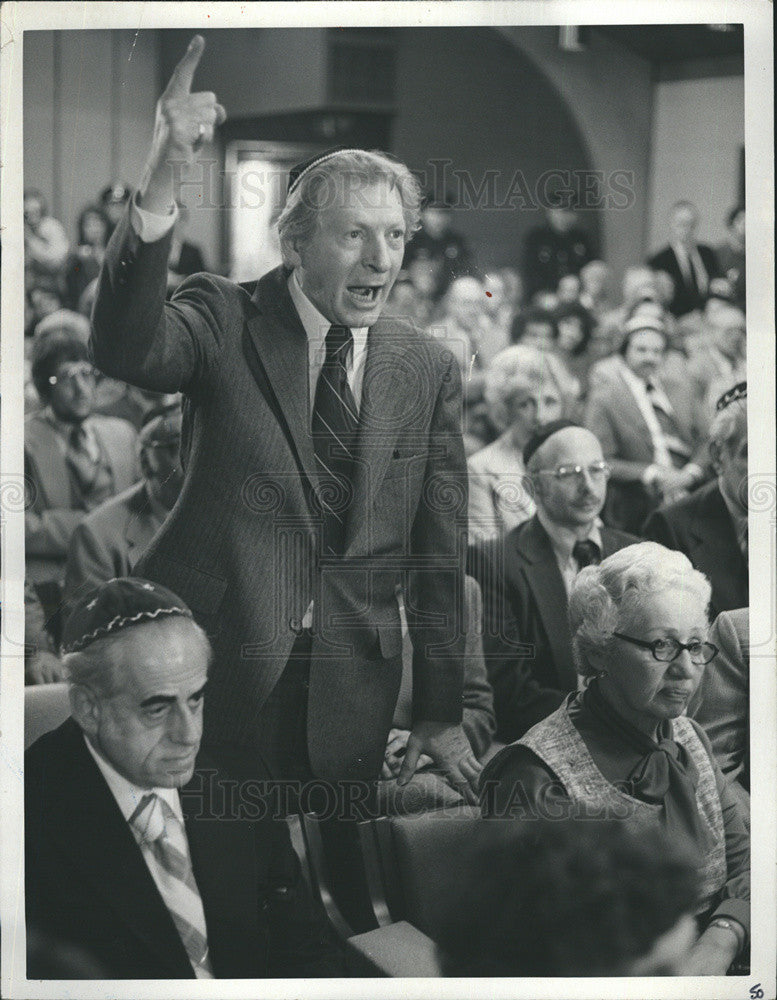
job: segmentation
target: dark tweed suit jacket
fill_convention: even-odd
[[[129,827],[84,742],[80,728],[70,719],[35,742],[25,754],[25,835],[27,924],[56,940],[80,947],[102,967],[106,978],[170,979],[195,977],[187,953]],[[313,911],[285,823],[265,818],[255,822],[230,818],[226,799],[219,793],[214,771],[201,764],[181,797],[193,869],[203,904],[213,973],[218,978],[290,977],[343,975],[340,958]]]
[[[739,547],[731,517],[716,481],[707,484],[676,503],[659,508],[646,521],[642,533],[647,538],[684,553],[695,567],[707,576],[712,586],[711,613],[713,617],[721,612],[749,606],[748,562]]]
[[[249,749],[258,742],[256,715],[282,672],[311,600],[315,608],[308,708],[308,751],[314,775],[335,779],[370,779],[378,775],[400,683],[402,638],[395,588],[404,575],[414,649],[414,718],[456,723],[462,715],[463,577],[467,506],[466,470],[460,427],[461,388],[456,362],[441,345],[397,320],[380,320],[370,329],[352,493],[345,499],[347,522],[344,559],[328,564],[321,559],[320,524],[313,493],[317,475],[310,429],[307,339],[288,292],[286,272],[280,268],[245,286],[203,273],[185,281],[167,305],[164,301],[169,238],[143,245],[125,218],[109,243],[94,310],[92,348],[96,364],[107,373],[151,390],[185,392],[183,443],[187,476],[178,502],[136,570],[181,594],[211,637],[216,654],[205,712],[205,741],[231,741]]]
[[[496,740],[508,743],[520,738],[532,726],[556,709],[566,695],[577,687],[577,675],[573,660],[571,638],[567,617],[568,597],[549,537],[535,515],[500,539],[492,539],[470,549],[470,571],[480,582],[484,604],[484,626],[483,645],[487,670],[494,692],[494,706],[497,723]],[[603,558],[639,539],[606,526],[602,530]]]

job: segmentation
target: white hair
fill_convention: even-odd
[[[592,665],[592,655],[604,653],[610,648],[614,631],[638,630],[644,621],[644,599],[647,595],[667,591],[685,590],[697,596],[706,609],[710,601],[711,587],[706,577],[694,568],[685,555],[654,542],[641,542],[623,548],[607,558],[599,565],[583,568],[575,579],[569,599],[569,618],[574,657],[578,673],[582,676],[592,676],[597,672]]]
[[[485,375],[484,398],[493,424],[501,433],[510,426],[509,402],[520,390],[531,389],[549,380],[560,393],[564,414],[569,411],[576,398],[576,383],[560,359],[554,354],[540,350],[530,345],[516,344],[501,351],[492,360]]]

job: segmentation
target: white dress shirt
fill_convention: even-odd
[[[551,521],[542,509],[538,507],[537,512],[538,519],[548,535],[558,564],[567,595],[569,596],[573,582],[581,568],[572,553],[575,543],[579,541],[589,540],[594,542],[602,553],[601,523],[598,518],[593,524],[588,534],[581,538],[571,529],[559,525]]]

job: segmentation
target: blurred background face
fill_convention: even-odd
[[[744,243],[746,234],[745,213],[746,212],[742,211],[736,215],[732,221],[730,229],[732,234],[738,243]]]
[[[440,207],[427,207],[422,210],[422,224],[424,229],[428,235],[435,239],[441,238],[447,231],[449,227],[450,217],[450,213],[448,209]]]
[[[565,234],[569,232],[574,226],[576,217],[574,210],[569,208],[555,207],[547,209],[547,219],[552,229],[560,233]]]
[[[583,338],[583,327],[581,319],[576,316],[568,316],[557,319],[558,337],[557,343],[560,349],[567,352],[573,351],[581,342]]]
[[[670,229],[672,240],[684,244],[690,243],[694,241],[698,218],[697,214],[694,208],[690,206],[678,206],[671,215]]]
[[[646,380],[657,374],[663,362],[665,349],[665,341],[662,335],[652,330],[642,330],[632,335],[629,342],[624,359],[628,367],[641,379]]]
[[[29,300],[35,320],[40,320],[58,310],[63,306],[60,297],[57,292],[43,288],[32,288],[29,293]]]
[[[745,414],[744,410],[738,422],[737,433],[727,442],[714,450],[714,466],[719,478],[721,490],[731,500],[737,502],[743,511],[747,509],[748,440]]]
[[[561,418],[564,414],[561,394],[551,379],[548,378],[521,385],[507,401],[507,409],[513,441],[516,447],[522,447],[540,425]]]
[[[645,732],[651,733],[660,722],[680,716],[700,682],[705,668],[704,664],[693,664],[687,649],[672,663],[660,662],[654,658],[651,651],[614,638],[606,664],[606,675],[599,680],[602,693],[618,712]],[[684,588],[673,589],[644,595],[641,606],[642,620],[639,627],[624,626],[617,629],[634,638],[650,642],[659,638],[673,638],[682,643],[706,641],[708,624],[704,604],[697,594]]]
[[[484,305],[485,311],[490,315],[497,315],[506,301],[506,291],[504,281],[497,275],[487,275],[484,281],[485,298]]]
[[[560,279],[557,290],[557,294],[559,301],[568,303],[577,301],[579,297],[581,287],[580,278],[576,275],[566,275]]]
[[[33,196],[24,199],[23,208],[25,222],[33,228],[37,228],[43,217],[43,206],[41,202],[38,198]]]
[[[520,342],[524,344],[538,348],[540,350],[550,350],[554,345],[554,331],[553,326],[550,322],[532,320],[527,322],[522,336]]]
[[[733,359],[742,357],[744,353],[746,337],[745,318],[744,313],[739,309],[728,306],[723,306],[711,312],[708,318],[708,325],[710,338],[719,351],[727,357]]]
[[[107,232],[105,224],[100,215],[94,212],[89,212],[84,217],[82,221],[82,235],[84,243],[93,246],[102,246],[106,243]]]
[[[533,476],[536,502],[554,523],[572,529],[586,527],[591,524],[600,513],[606,497],[607,479],[605,474],[591,473],[589,467],[604,460],[602,450],[598,440],[593,434],[582,428],[567,428],[555,434],[535,453],[539,460],[538,473]],[[583,471],[581,475],[561,480],[550,474],[561,467],[579,465]]]
[[[91,414],[94,404],[96,388],[96,377],[93,367],[87,362],[63,362],[55,372],[56,382],[51,390],[48,401],[54,414],[61,420],[73,424],[80,423]]]
[[[480,321],[484,312],[486,298],[483,286],[475,278],[460,278],[453,282],[448,292],[447,301],[447,311],[464,329],[474,329]]]
[[[597,262],[592,262],[582,268],[580,276],[583,290],[594,299],[600,297],[606,290],[608,279],[608,270],[606,266]]]

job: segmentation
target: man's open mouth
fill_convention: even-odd
[[[351,296],[358,301],[366,305],[371,304],[375,302],[381,290],[382,286],[348,286],[348,290]]]

